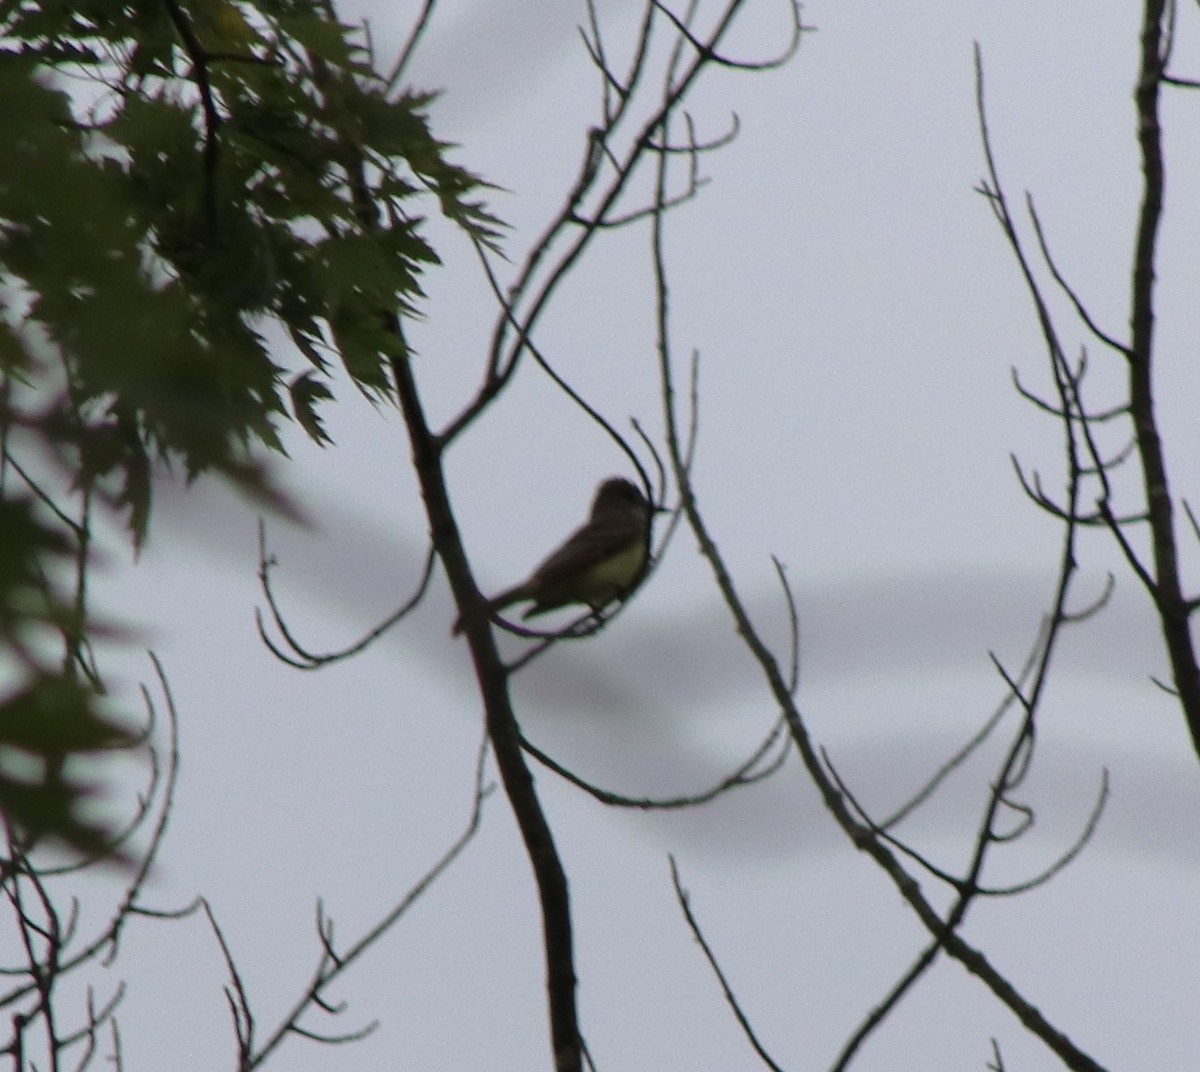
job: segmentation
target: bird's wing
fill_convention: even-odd
[[[633,542],[642,540],[644,536],[640,526],[616,526],[598,531],[593,527],[585,525],[572,534],[562,545],[537,567],[528,582],[528,587],[551,588],[576,576],[591,565],[602,561],[630,547]]]
[[[574,576],[586,561],[602,559],[604,552],[603,548],[611,544],[612,549],[606,553],[615,553],[624,543],[617,533],[597,534],[584,525],[577,530],[558,548],[536,567],[526,580],[493,596],[488,602],[491,611],[499,611],[511,605],[534,597],[533,593],[566,581]]]

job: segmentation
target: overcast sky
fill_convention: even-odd
[[[1137,172],[1131,92],[1136,66],[1136,4],[1063,2],[812,3],[803,12],[815,31],[786,70],[762,76],[713,72],[692,105],[702,134],[741,118],[740,140],[705,164],[712,183],[669,223],[676,349],[701,351],[700,501],[770,639],[786,639],[771,553],[787,563],[803,622],[803,711],[844,774],[880,810],[895,804],[989,714],[1004,694],[987,653],[1018,666],[1052,594],[1059,535],[1019,492],[1009,452],[1060,486],[1059,429],[1015,397],[1009,370],[1044,385],[1044,360],[1020,279],[976,185],[984,171],[974,106],[973,41],[982,46],[995,151],[1011,194],[1032,190],[1061,264],[1110,332],[1123,332]],[[222,922],[264,1025],[292,1004],[315,963],[314,904],[321,897],[347,941],[387,909],[448,845],[466,821],[481,718],[465,645],[448,634],[453,611],[440,576],[424,608],[359,659],[310,675],[279,666],[255,639],[255,517],[246,505],[208,486],[160,495],[157,533],[136,568],[115,557],[96,587],[102,607],[141,624],[164,663],[182,716],[183,773],[170,835],[150,892],[165,908],[206,892]],[[583,1031],[602,1071],[757,1068],[673,902],[666,859],[675,852],[697,911],[762,1039],[787,1069],[823,1069],[925,942],[888,882],[848,849],[794,761],[774,780],[687,814],[650,815],[606,809],[544,771],[537,779],[574,891]],[[1067,873],[1029,897],[976,907],[966,931],[1049,1018],[1109,1068],[1170,1069],[1194,1064],[1200,940],[1200,775],[1178,712],[1148,680],[1165,669],[1144,597],[1124,575],[1110,611],[1067,638],[1043,717],[1029,800],[1039,808],[1037,831],[1000,865],[1008,877],[1035,872],[1071,841],[1109,767],[1113,796],[1096,842]],[[618,791],[647,795],[704,788],[751,750],[776,715],[685,532],[648,585],[605,635],[556,648],[514,684],[524,732],[572,769]],[[446,1071],[549,1068],[538,919],[529,866],[499,794],[467,854],[334,994],[350,1003],[336,1030],[382,1021],[367,1041],[334,1052],[296,1039],[270,1068]],[[492,180],[515,260],[557,207],[596,112],[596,80],[578,40],[579,5],[443,2],[412,74],[417,86],[446,90],[433,111],[437,135],[460,144],[457,159]],[[271,523],[280,594],[298,634],[318,650],[348,644],[405,598],[420,571],[424,531],[401,422],[347,393],[328,421],[336,449],[296,442],[284,477],[315,521],[309,532]],[[531,367],[449,458],[453,496],[483,586],[511,585],[582,518],[597,480],[628,466]],[[544,322],[539,345],[617,423],[635,416],[657,429],[646,233],[627,233],[596,249]],[[127,1068],[223,1068],[232,1048],[219,955],[200,925],[137,922],[117,969],[132,984],[122,1031]],[[1196,422],[1197,101],[1179,96],[1166,109],[1170,181],[1162,273],[1162,413],[1181,492],[1198,483]],[[864,1050],[857,1069],[982,1069],[995,1036],[1012,1071],[1058,1067],[976,981],[943,964]],[[429,319],[412,332],[433,413],[449,414],[478,378],[494,318],[471,252],[446,233],[445,269],[428,277]],[[911,832],[950,867],[964,860],[990,767],[976,764]],[[735,44],[768,52],[787,21],[782,0],[753,0]],[[342,3],[346,20],[369,14],[381,52],[402,39],[411,4]],[[1100,535],[1084,540],[1082,593],[1097,593],[1116,557]],[[1180,69],[1200,75],[1200,23],[1184,10]],[[637,5],[600,2],[616,50]],[[150,671],[142,657],[114,655],[125,688]]]

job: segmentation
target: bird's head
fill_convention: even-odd
[[[648,517],[654,510],[640,489],[626,478],[612,477],[604,481],[599,485],[593,501],[591,517],[615,511],[636,511]]]

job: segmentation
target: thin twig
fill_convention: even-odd
[[[773,1072],[784,1072],[776,1062],[759,1039],[741,1006],[711,947],[708,943],[691,908],[687,892],[683,889],[675,857],[671,855],[669,859],[672,882],[678,902],[688,925],[719,983],[726,1001],[748,1041],[760,1059]]]
[[[771,731],[748,758],[733,771],[708,789],[697,793],[665,798],[635,797],[619,794],[599,787],[577,775],[522,737],[522,745],[526,752],[552,771],[606,805],[643,810],[674,810],[705,804],[732,789],[756,784],[780,769],[789,753],[789,748],[785,745],[776,756],[763,766],[759,766],[779,739],[785,727],[783,720],[779,719]]]

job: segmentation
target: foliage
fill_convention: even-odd
[[[81,846],[100,832],[77,815],[83,788],[67,792],[50,775],[62,754],[129,739],[99,706],[100,675],[80,672],[91,629],[84,596],[94,500],[120,513],[136,548],[147,537],[154,464],[179,465],[189,478],[216,472],[279,509],[288,506],[271,488],[259,459],[281,449],[280,426],[293,419],[317,442],[327,442],[319,410],[333,398],[332,369],[339,360],[359,388],[376,399],[391,396],[388,360],[403,351],[388,322],[397,310],[416,312],[421,299],[420,276],[438,258],[421,233],[428,200],[479,242],[496,247],[500,227],[478,199],[482,181],[447,159],[448,147],[429,130],[427,93],[403,91],[379,74],[359,36],[316,0],[146,0],[65,4],[52,0],[0,0],[0,302],[0,417],[3,445],[0,590],[5,672],[19,678],[0,703],[0,812]],[[30,785],[4,773],[17,747],[44,767]],[[66,655],[56,670],[47,655],[47,627],[64,638]],[[66,566],[75,570],[75,596],[56,594]],[[289,337],[299,355],[290,369],[279,342]]]

